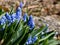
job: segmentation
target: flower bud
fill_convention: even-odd
[[[23,6],[23,2],[20,2],[20,8],[24,7]]]

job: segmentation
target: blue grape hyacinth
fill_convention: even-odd
[[[16,13],[13,13],[11,16],[12,23],[15,22],[16,18],[15,19]]]
[[[2,20],[3,18],[6,22],[7,20],[5,16],[4,16],[2,16]]]
[[[19,11],[20,13],[22,9],[20,7],[19,6],[16,11],[17,13]]]
[[[36,36],[35,35],[32,39],[32,36],[30,36],[27,41],[26,44],[27,45],[36,43],[34,42],[37,41],[38,37]]]
[[[23,18],[24,22],[28,21],[27,20],[27,13],[24,13]]]
[[[3,17],[0,19],[0,25],[1,25],[5,24],[7,20],[5,16],[1,16]]]
[[[20,2],[20,8],[24,7],[23,6],[23,2]]]
[[[7,17],[3,16],[2,17],[0,20],[0,26],[2,26],[0,29],[0,31],[5,29],[5,26],[4,26],[6,23],[6,18]]]
[[[4,25],[5,24],[5,20],[3,19],[4,18],[0,19],[0,25]]]
[[[30,15],[28,23],[28,25],[30,28],[31,31],[35,26],[35,25],[32,15]]]
[[[13,22],[11,21],[11,17],[8,12],[5,14],[5,16],[6,18],[9,23]]]
[[[15,18],[19,21],[21,17],[22,13],[22,11],[20,7],[18,7],[16,11],[16,17]]]

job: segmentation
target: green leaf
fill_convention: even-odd
[[[26,27],[22,30],[24,30],[24,32],[22,36],[17,40],[17,43],[16,41],[14,45],[16,45],[20,43],[20,45],[22,41],[25,37],[26,33],[28,33],[29,29],[29,27]]]
[[[14,12],[13,6],[12,6],[10,11],[9,14],[13,14]]]
[[[0,11],[0,15],[4,13],[1,8]]]
[[[1,31],[0,32],[0,40],[2,40],[4,32],[3,30]]]
[[[24,45],[26,42],[29,36],[28,32],[24,37],[23,40],[18,44],[20,45]]]
[[[40,39],[39,42],[41,42],[47,39],[54,34],[56,33],[54,32],[52,32],[52,33],[48,35],[44,38]]]
[[[51,31],[49,32],[45,32],[45,33],[40,35],[40,37],[45,37],[55,31]],[[52,39],[53,38],[55,34],[53,34],[53,36],[52,34],[48,40]]]
[[[23,24],[20,22],[19,26],[20,24],[19,28],[14,32],[16,33],[13,33],[11,38],[10,41],[8,41],[7,45],[11,45],[12,44],[21,36],[22,36],[22,35],[24,32],[24,30],[22,30]]]
[[[60,44],[60,40],[51,39],[48,43],[50,45],[56,45]]]
[[[4,43],[2,44],[6,44],[10,39],[13,34],[14,32],[15,34],[15,30],[17,23],[17,22],[12,23],[9,27],[8,25],[8,21],[6,24],[6,26],[4,32],[3,38],[1,39],[4,39]]]
[[[2,13],[0,16],[0,20],[1,18],[1,17],[5,15],[5,13]]]
[[[38,35],[42,32],[46,30],[47,28],[46,27],[48,26],[43,26],[39,29],[37,29],[33,30],[31,34],[33,37]]]

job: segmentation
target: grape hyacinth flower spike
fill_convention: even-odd
[[[27,41],[26,44],[27,45],[36,43],[34,42],[37,41],[38,37],[36,36],[35,35],[32,39],[32,36],[30,36]]]
[[[1,26],[2,25],[6,23],[7,20],[5,16],[2,16],[1,20],[0,21]]]
[[[21,12],[21,8],[19,6],[16,11],[17,13],[18,11]]]
[[[37,41],[38,37],[36,36],[35,35],[32,39],[33,44],[35,41]]]
[[[27,45],[32,44],[32,37],[30,36],[27,41],[26,44]]]
[[[6,23],[6,17],[4,15],[0,20],[0,26],[3,26],[1,27],[0,27],[0,31],[5,29],[5,26],[4,26]]]
[[[27,20],[27,13],[25,13],[23,17],[24,22],[28,21]]]
[[[23,6],[23,2],[20,2],[20,8],[24,7]]]
[[[22,13],[22,11],[20,7],[18,7],[16,11],[16,15],[15,18],[19,21],[21,17]]]
[[[0,21],[0,25],[4,25],[5,24],[5,20],[2,18]]]
[[[35,25],[32,15],[30,15],[28,23],[28,25],[30,28],[31,31],[35,26]]]
[[[16,13],[13,13],[11,16],[12,23],[13,22],[15,22],[16,18],[15,19]]]
[[[11,18],[11,17],[8,12],[5,14],[5,16],[6,18],[9,23],[12,23]]]
[[[5,20],[6,20],[6,17],[4,16],[1,17]]]
[[[7,20],[5,16],[6,15],[2,16],[2,19],[6,20],[5,21],[6,23]]]

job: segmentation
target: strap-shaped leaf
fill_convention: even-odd
[[[59,44],[60,45],[60,40],[50,39],[52,40],[49,40],[48,44],[51,45],[58,45]]]
[[[27,33],[19,44],[20,45],[24,45],[25,44],[27,40],[30,35]]]
[[[1,41],[4,33],[4,31],[0,31],[0,39]]]
[[[5,27],[3,39],[7,39],[8,36],[12,37],[10,35],[16,31],[14,29],[17,24],[15,21],[14,23],[13,23],[9,26],[8,27],[8,23]]]
[[[45,31],[46,28],[47,30],[47,26],[42,26],[41,28],[37,30],[38,29],[33,30],[31,34],[32,36],[36,36],[40,34],[41,32]]]
[[[19,38],[18,39],[13,45],[16,45],[22,42],[25,37],[25,36],[29,30],[29,27],[26,27],[23,29],[24,31],[23,35]],[[26,38],[27,38],[27,37],[26,36]],[[23,42],[23,44],[24,44],[24,43]]]
[[[8,41],[7,45],[11,45],[12,44],[21,36],[22,36],[22,35],[24,32],[24,30],[22,30],[23,25],[24,24],[20,23],[20,26],[12,36],[10,40],[11,41]]]
[[[41,42],[47,39],[54,34],[56,33],[54,32],[52,32],[52,33],[48,35],[44,38],[40,39],[39,42]]]
[[[1,8],[0,11],[0,15],[4,13]]]
[[[55,31],[51,31],[50,32],[46,32],[43,34],[38,35],[41,37],[45,37]],[[53,38],[55,34],[51,35],[48,39],[49,40]]]

